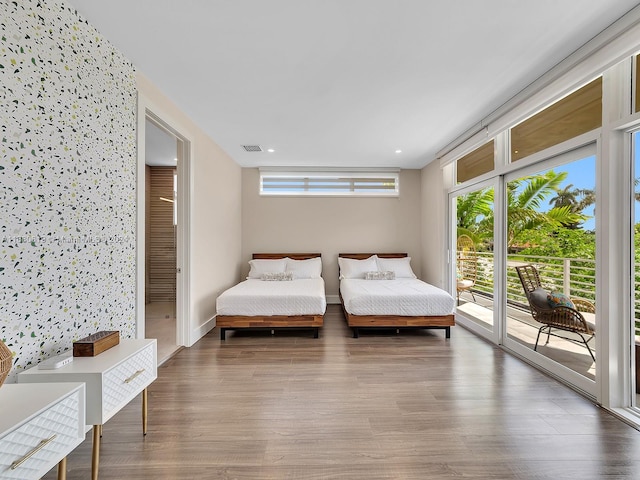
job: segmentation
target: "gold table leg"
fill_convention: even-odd
[[[147,430],[148,408],[148,395],[147,388],[145,388],[142,392],[142,421],[143,435],[147,435]]]
[[[57,475],[57,479],[60,480],[66,480],[66,473],[67,457],[63,457],[58,464]]]
[[[99,461],[100,449],[101,425],[93,425],[93,437],[92,460],[92,480],[97,480],[98,478]]]

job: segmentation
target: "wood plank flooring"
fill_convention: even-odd
[[[217,328],[191,348],[183,349],[159,368],[159,378],[149,389],[149,435],[141,436],[139,397],[104,425],[99,479],[298,479],[435,479],[458,478],[487,479],[640,479],[640,433],[564,386],[459,327],[452,327],[452,339],[445,340],[443,331],[389,332],[361,332],[360,339],[352,339],[338,305],[330,305],[318,340],[310,330],[278,332],[228,332],[226,342],[220,342]],[[90,479],[91,435],[68,458],[68,480]],[[44,478],[56,478],[53,470]]]

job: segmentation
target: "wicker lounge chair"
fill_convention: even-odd
[[[574,308],[564,305],[552,307],[547,301],[549,292],[543,289],[537,269],[533,265],[515,266],[525,292],[533,318],[542,325],[539,329],[534,348],[534,352],[538,345],[540,334],[547,331],[547,344],[551,335],[571,341],[578,344],[584,344],[595,362],[595,356],[588,342],[595,336],[595,307],[591,302],[581,299],[571,298]],[[553,333],[551,329],[573,333],[579,336],[581,341],[574,337]]]

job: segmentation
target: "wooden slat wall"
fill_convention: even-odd
[[[150,266],[149,268],[150,256],[150,214],[151,186],[151,167],[145,164],[145,203],[146,207],[145,212],[145,286],[149,285],[149,274]],[[145,304],[150,303],[149,296],[149,292],[148,288],[145,288]]]
[[[150,167],[150,198],[147,210],[149,217],[149,227],[147,231],[148,247],[148,277],[146,293],[149,302],[176,302],[176,247],[175,228],[173,224],[173,204],[159,199],[161,197],[173,199],[173,177],[176,169],[172,167]]]

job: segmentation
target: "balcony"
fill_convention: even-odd
[[[538,268],[542,283],[547,290],[561,292],[573,298],[580,298],[595,303],[595,261],[587,259],[573,259],[514,254],[507,257],[507,335],[513,340],[533,349],[540,326],[532,317],[524,291],[514,267],[519,265],[532,264]],[[494,273],[493,252],[477,252],[478,260],[476,283],[472,291],[475,301],[469,292],[463,292],[460,297],[458,311],[486,328],[491,329],[493,324],[493,285]],[[584,345],[560,338],[551,336],[547,344],[547,336],[542,334],[538,345],[537,352],[591,379],[595,379],[595,363]],[[636,321],[636,335],[640,335],[639,325]],[[595,341],[589,344],[595,354]],[[636,307],[636,319],[640,316],[638,312],[639,303]],[[567,337],[572,335],[566,331]]]

